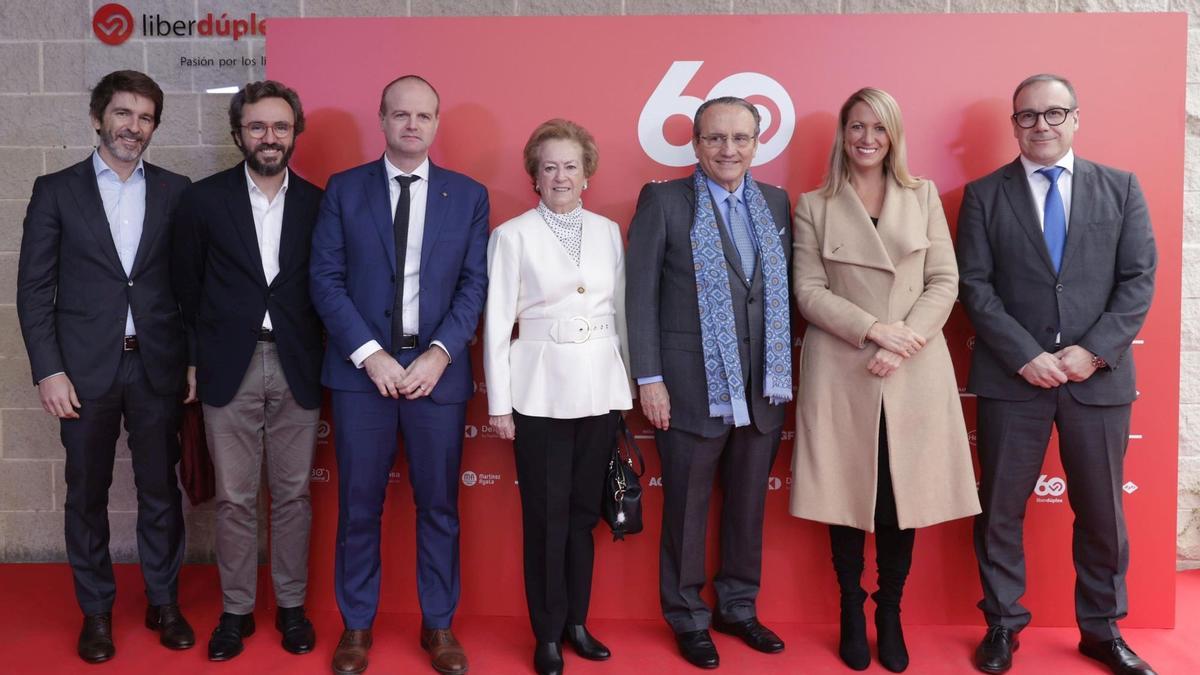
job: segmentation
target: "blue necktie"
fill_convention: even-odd
[[[1043,232],[1048,251],[1056,273],[1060,271],[1066,236],[1066,216],[1064,204],[1057,183],[1058,178],[1066,168],[1055,166],[1041,169],[1036,172],[1048,178],[1050,184],[1045,200],[1043,226]]]
[[[747,280],[752,278],[756,263],[756,253],[753,239],[746,220],[742,215],[738,206],[739,202],[735,196],[731,194],[727,200],[729,207],[730,232],[740,257],[742,269]]]

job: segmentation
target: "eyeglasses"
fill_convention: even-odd
[[[724,147],[727,141],[732,141],[733,145],[738,148],[746,148],[755,140],[755,136],[746,134],[736,134],[732,136],[722,134],[698,135],[699,140],[704,147],[712,149]]]
[[[1012,117],[1018,127],[1026,129],[1032,128],[1037,125],[1039,117],[1043,118],[1048,126],[1059,126],[1065,122],[1069,114],[1074,109],[1058,107],[1039,112],[1028,110],[1016,112]]]
[[[249,136],[256,139],[264,137],[268,129],[272,130],[277,138],[283,138],[288,136],[292,133],[293,125],[285,122],[278,122],[270,124],[259,122],[254,122],[240,127],[246,130]]]

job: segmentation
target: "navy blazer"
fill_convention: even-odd
[[[265,312],[269,310],[281,367],[292,395],[302,408],[315,409],[321,405],[320,369],[323,350],[321,324],[310,302],[308,277],[312,230],[321,198],[321,190],[291,171],[283,211],[279,250],[279,272],[269,285],[265,277],[251,205],[244,162],[194,184],[186,191],[174,216],[172,278],[189,337],[189,363],[197,367],[198,396],[206,405],[227,406],[239,389],[256,347]]]
[[[363,369],[356,368],[349,358],[355,350],[374,339],[386,350],[391,344],[391,312],[402,271],[395,270],[395,246],[387,175],[382,158],[330,177],[314,230],[310,272],[312,301],[327,330],[328,339],[322,371],[322,383],[331,389],[362,392],[378,391]],[[418,348],[423,351],[438,339],[450,352],[451,362],[429,396],[440,404],[465,402],[473,393],[472,372],[468,350],[484,305],[487,288],[486,255],[488,235],[489,204],[486,187],[466,176],[440,168],[431,162],[420,264],[420,301]]]
[[[1075,400],[1087,405],[1124,405],[1136,399],[1134,364],[1130,347],[1144,321],[1152,300],[1157,256],[1147,206],[1134,174],[1090,162],[1075,156],[1070,220],[1060,271],[1054,272],[1026,176],[1019,159],[966,186],[958,220],[957,243],[961,301],[977,333],[967,390],[983,397],[1014,401],[1031,400],[1041,389],[1025,381],[1017,371],[1041,352],[1054,352],[1055,336],[1061,333],[1061,345],[1079,345],[1108,362],[1086,381],[1064,384]]]
[[[145,161],[146,201],[142,235],[130,273],[125,273],[109,228],[91,156],[80,163],[36,179],[24,223],[17,277],[17,310],[35,384],[49,375],[65,371],[81,399],[99,398],[113,386],[121,359],[127,311],[131,307],[146,376],[153,390],[160,395],[183,394],[185,363],[184,329],[169,277],[170,215],[190,180]]]

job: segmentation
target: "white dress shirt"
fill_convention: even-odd
[[[420,261],[424,231],[430,164],[427,157],[412,173],[406,173],[393,165],[384,154],[383,158],[389,190],[391,214],[394,222],[396,209],[401,195],[401,185],[395,180],[396,176],[416,176],[420,179],[410,184],[409,220],[406,251],[402,282],[402,327],[405,334],[416,335],[419,329]],[[383,347],[375,340],[370,340],[352,353],[349,357],[356,367],[361,368],[366,358]],[[440,341],[434,340],[431,344],[438,346],[450,357],[448,349]]]
[[[1040,225],[1044,232],[1044,215],[1046,198],[1049,191],[1049,182],[1046,176],[1036,172],[1047,167],[1033,162],[1021,155],[1020,160],[1024,169],[1034,202],[1035,211]],[[1069,232],[1072,197],[1072,181],[1074,161],[1073,150],[1069,150],[1067,154],[1054,164],[1065,169],[1060,173],[1057,183],[1064,207],[1066,228]]]
[[[279,256],[285,199],[289,181],[289,172],[285,167],[283,183],[272,201],[254,182],[247,167],[245,167],[248,191],[264,275],[269,286],[279,271]],[[262,327],[269,330],[273,328],[268,310],[263,317]]]
[[[93,153],[93,165],[96,175],[97,183],[111,235],[124,271],[128,277],[131,272],[142,234],[145,214],[146,186],[144,163],[140,160],[129,178],[123,182],[116,172],[108,166],[97,151]],[[125,335],[131,336],[136,334],[131,308],[127,308]]]

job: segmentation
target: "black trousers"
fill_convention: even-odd
[[[137,494],[137,546],[148,602],[154,606],[176,602],[177,580],[184,555],[184,523],[175,467],[180,459],[178,436],[182,392],[165,396],[156,393],[148,382],[139,352],[124,352],[113,387],[100,398],[81,400],[78,419],[60,421],[61,439],[66,451],[65,474],[67,489],[65,504],[65,529],[67,557],[72,567],[77,600],[85,616],[111,611],[116,593],[109,547],[108,496],[112,478],[116,445],[123,417],[127,433]]]
[[[885,418],[881,411],[875,513],[876,557],[879,574],[879,588],[874,597],[879,606],[898,610],[902,589],[910,569],[916,529],[899,529],[893,484],[890,472],[890,460]],[[856,528],[838,525],[830,525],[830,538],[833,563],[842,591],[842,602],[848,604],[865,602],[866,594],[861,587],[861,577],[865,544],[865,532]]]
[[[594,544],[592,531],[599,519],[606,468],[616,436],[619,413],[615,411],[602,415],[573,419],[557,419],[514,414],[515,434],[514,448],[522,508],[525,590],[532,628],[537,640],[543,642],[560,642],[565,625],[585,624],[589,606],[593,570]]]

